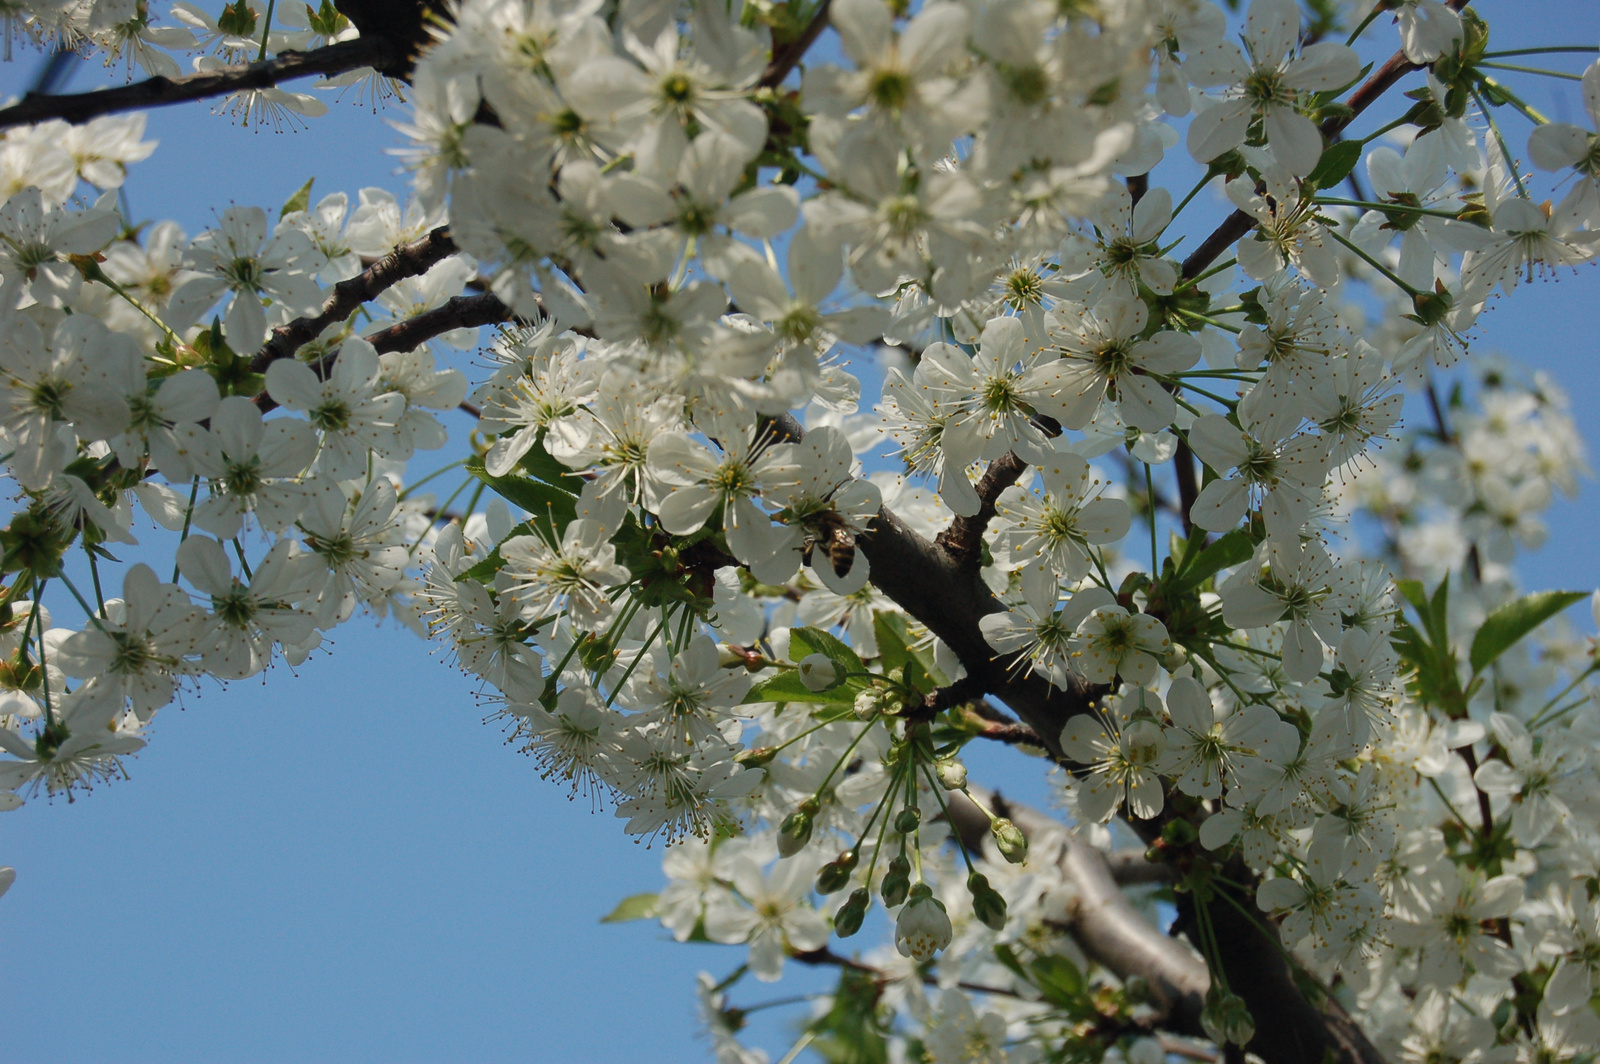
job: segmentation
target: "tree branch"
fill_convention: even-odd
[[[819,36],[828,23],[830,0],[822,0],[809,23],[795,39],[774,47],[772,57],[757,84],[765,88],[775,88],[782,83]]]
[[[58,119],[77,125],[101,115],[139,109],[168,106],[248,90],[270,87],[289,80],[316,75],[334,75],[365,66],[379,66],[390,62],[391,46],[378,37],[363,37],[304,52],[286,51],[268,60],[230,66],[177,78],[155,77],[124,86],[69,94],[28,93],[18,103],[0,109],[0,129]]]
[[[379,353],[410,351],[436,336],[457,329],[480,327],[486,325],[507,323],[517,319],[514,311],[490,292],[480,295],[455,297],[436,308],[366,336]]]
[[[1422,68],[1407,60],[1403,51],[1396,51],[1384,65],[1375,71],[1352,94],[1346,102],[1351,111],[1327,118],[1318,129],[1326,142],[1332,142],[1366,109],[1405,75]],[[1189,279],[1198,276],[1224,251],[1254,227],[1254,219],[1243,211],[1234,211],[1182,262],[1182,276]],[[1448,7],[1459,11],[1469,0],[1449,0]]]
[[[299,318],[273,330],[273,334],[251,359],[254,372],[262,372],[273,361],[292,356],[301,346],[314,340],[329,326],[346,321],[358,308],[403,279],[420,275],[457,250],[446,226],[440,226],[412,244],[397,247],[356,276],[335,284],[330,295],[317,315]]]
[[[980,499],[980,510],[972,517],[958,516],[953,519],[949,527],[937,537],[936,543],[964,566],[975,567],[981,555],[982,538],[988,524],[995,514],[998,495],[1017,481],[1026,468],[1026,463],[1012,451],[993,461],[975,486]]]
[[[1162,933],[1135,908],[1114,878],[1103,854],[1053,818],[1029,807],[1008,803],[998,794],[972,788],[981,800],[1011,819],[1034,844],[1043,843],[1045,835],[1062,840],[1059,868],[1077,890],[1069,910],[1069,929],[1088,957],[1123,979],[1142,978],[1150,988],[1163,1024],[1188,1034],[1205,1037],[1199,1018],[1210,981],[1205,962],[1189,948]],[[989,818],[960,792],[949,793],[951,824],[968,850],[979,851],[989,834]]]

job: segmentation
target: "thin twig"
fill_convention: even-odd
[[[275,329],[271,337],[253,356],[252,368],[260,373],[273,361],[292,356],[301,346],[314,340],[329,326],[346,321],[357,309],[403,279],[424,274],[433,266],[458,250],[446,227],[442,225],[414,243],[397,247],[354,277],[337,283],[318,314],[297,319]]]
[[[380,66],[388,60],[390,47],[380,39],[363,37],[304,52],[286,51],[268,60],[230,66],[176,78],[154,77],[128,85],[71,94],[28,93],[18,103],[0,109],[0,129],[59,119],[78,125],[105,114],[166,106],[276,85],[285,81],[315,75],[331,76],[365,66]]]

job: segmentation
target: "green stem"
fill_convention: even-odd
[[[1314,202],[1320,206],[1324,205],[1358,207],[1385,212],[1394,212],[1452,219],[1458,219],[1458,213],[1435,209],[1416,207],[1401,203],[1383,203],[1318,196]]]
[[[1193,278],[1184,281],[1175,287],[1175,292],[1196,285],[1205,280],[1237,265],[1237,258],[1229,258],[1220,263],[1214,265]]]
[[[268,4],[265,17],[260,46],[257,57],[257,62],[263,61],[266,57],[271,23],[275,7],[275,0],[268,0]]]
[[[79,592],[63,571],[59,577],[79,604],[83,608],[91,623],[104,634],[109,635],[93,608]]]
[[[1414,298],[1422,293],[1399,277],[1394,272],[1343,236],[1336,228],[1330,227],[1325,230],[1336,240],[1390,281]]]
[[[187,538],[190,532],[192,517],[195,509],[200,481],[198,475],[193,481],[189,500],[180,537],[180,547]],[[177,582],[180,574],[178,565],[175,560],[172,580],[173,584]]]
[[[1182,199],[1172,212],[1171,219],[1175,219],[1199,192],[1215,176],[1207,172]]]
[[[1516,165],[1515,160],[1499,127],[1490,109],[1474,86],[1469,92],[1483,114],[1500,148],[1519,195],[1525,199],[1529,196]]]
[[[1582,81],[1581,75],[1564,72],[1513,64],[1480,61],[1476,66],[1483,68],[1487,68],[1520,72],[1572,81]]]
[[[1481,80],[1484,85],[1492,88],[1502,96],[1506,98],[1507,102],[1531,121],[1538,125],[1545,125],[1550,123],[1550,119],[1529,105],[1502,83],[1495,79],[1485,76]]]
[[[614,685],[606,700],[606,707],[611,706],[636,667],[644,657],[646,651],[667,623],[668,615],[664,612],[662,618],[654,630],[648,634],[644,642],[638,650],[633,660],[623,674]]]
[[[1346,42],[1347,47],[1352,46],[1365,30],[1386,8],[1384,4],[1375,4],[1372,11],[1353,29]]]
[[[1540,47],[1494,51],[1484,53],[1483,58],[1489,59],[1544,54],[1593,54],[1600,52],[1600,48],[1592,46],[1549,46]]]

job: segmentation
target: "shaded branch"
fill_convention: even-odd
[[[434,309],[365,336],[379,354],[413,350],[434,337],[457,329],[474,328],[517,320],[514,312],[497,297],[491,294],[455,297]],[[267,392],[263,391],[254,398],[255,405],[264,413],[276,408],[278,404]],[[337,357],[337,351],[331,351],[314,364],[320,374],[325,374]],[[464,402],[461,407],[473,417],[482,413]]]
[[[458,329],[505,323],[517,320],[515,312],[492,293],[455,297],[436,308],[368,335],[368,339],[379,353],[410,351],[436,336]]]
[[[28,93],[18,103],[0,109],[0,129],[57,119],[78,124],[102,115],[140,109],[160,107],[273,86],[285,81],[315,75],[330,76],[366,66],[380,67],[391,61],[391,46],[378,37],[363,37],[304,52],[286,51],[270,59],[175,78],[155,77],[123,86],[69,94]]]
[[[936,543],[959,562],[968,566],[975,566],[981,555],[982,537],[990,521],[995,515],[998,496],[1017,481],[1026,468],[1026,463],[1013,452],[1008,452],[990,464],[976,486],[981,508],[975,516],[956,516],[948,528],[937,537]]]
[[[781,84],[820,35],[828,23],[830,0],[822,0],[811,20],[795,39],[774,47],[772,57],[757,84],[765,88],[774,88]]]
[[[346,321],[357,309],[403,279],[420,275],[457,250],[446,226],[440,226],[415,243],[397,247],[357,275],[334,285],[318,315],[302,317],[274,329],[270,338],[252,358],[252,370],[262,372],[273,361],[292,356],[301,346],[314,340],[329,326]]]

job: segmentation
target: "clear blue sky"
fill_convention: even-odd
[[[188,699],[160,714],[148,749],[129,762],[131,778],[72,803],[38,801],[0,819],[0,862],[18,868],[18,882],[0,904],[0,964],[11,1020],[0,1043],[0,1060],[24,1062],[395,1061],[688,1062],[708,1059],[694,1032],[693,974],[703,967],[722,975],[740,961],[735,948],[676,946],[651,924],[603,926],[596,921],[623,896],[659,886],[659,854],[626,841],[617,822],[541,780],[482,718],[471,684],[411,635],[359,620],[333,633],[334,654]],[[321,191],[404,186],[383,150],[398,141],[384,119],[346,102],[306,133],[243,132],[199,105],[151,113],[150,133],[162,147],[136,170],[127,188],[136,218],[176,218],[195,233],[230,202],[275,208],[313,173]],[[1552,372],[1573,395],[1578,422],[1590,442],[1600,441],[1600,353],[1593,313],[1600,304],[1600,277],[1592,267],[1554,284],[1535,285],[1486,317],[1482,343]],[[1600,514],[1592,484],[1577,503],[1557,502],[1548,547],[1522,564],[1529,585],[1588,588],[1600,584],[1600,554],[1593,545]],[[1600,14],[1592,0],[1515,4],[1502,0],[1478,5],[1497,28],[1497,46],[1596,41]],[[1038,793],[1039,766],[1010,751],[973,756],[974,776],[1024,797]],[[1527,98],[1556,117],[1580,118],[1570,100],[1540,81]],[[0,93],[20,90],[39,59],[25,50],[0,72]],[[757,1039],[778,1057],[789,1044],[776,1020]],[[98,66],[82,65],[73,87],[101,83]],[[1519,29],[1509,19],[1533,10],[1539,25]]]

